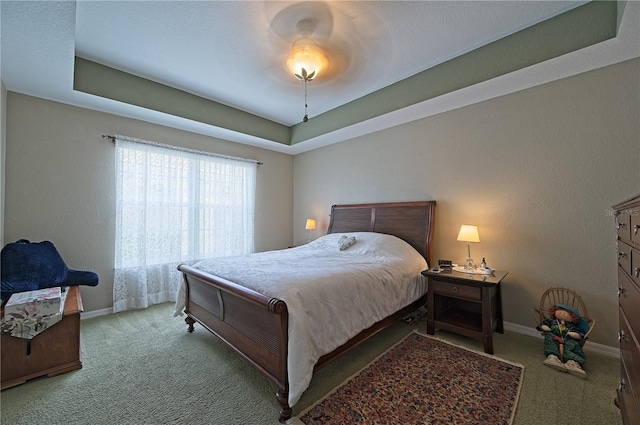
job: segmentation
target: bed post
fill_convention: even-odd
[[[280,412],[279,423],[286,423],[287,420],[291,418],[292,414],[292,409],[288,403],[288,391],[282,390],[278,390],[276,393],[276,398],[278,402],[282,408]]]
[[[188,328],[188,333],[192,333],[194,330],[194,325],[196,322],[194,319],[189,316],[188,315],[185,319],[186,324],[187,322]]]

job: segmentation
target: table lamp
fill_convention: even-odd
[[[479,242],[479,236],[477,226],[473,225],[462,225],[459,232],[457,239],[459,241],[466,241],[468,245],[468,255],[464,266],[465,270],[470,270],[474,269],[473,260],[470,253],[470,242]]]
[[[308,230],[308,242],[311,242],[311,235],[312,231],[316,229],[316,223],[315,219],[307,219],[306,222],[305,226],[305,230]]]

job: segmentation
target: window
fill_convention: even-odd
[[[143,307],[169,301],[175,301],[182,279],[176,268],[180,262],[191,263],[204,258],[250,253],[254,251],[254,211],[257,162],[217,156],[116,136],[116,240],[114,282],[114,312]]]

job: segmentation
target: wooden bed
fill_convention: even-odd
[[[292,411],[288,401],[289,386],[287,366],[288,344],[288,313],[286,303],[279,299],[269,297],[230,281],[185,265],[177,267],[182,272],[185,284],[185,314],[189,332],[193,332],[196,321],[221,339],[277,385],[276,399],[281,406],[280,422],[284,422],[291,417]],[[433,230],[435,201],[337,205],[332,206],[330,222],[327,233],[374,232],[394,235],[408,242],[430,263],[431,245]],[[345,344],[320,358],[314,367],[316,371],[378,332],[395,323],[400,319],[426,303],[426,295],[411,304],[364,330]]]

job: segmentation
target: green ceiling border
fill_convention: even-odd
[[[568,53],[615,37],[624,3],[618,8],[617,1],[592,1],[431,68],[312,118],[307,122],[289,127],[226,105],[195,95],[79,57],[75,57],[74,72],[74,90],[80,91],[184,118],[287,145],[292,145],[449,93]]]
[[[626,7],[627,1],[625,0],[618,0],[617,2],[618,6],[617,13],[617,30],[619,30],[623,14]]]
[[[141,107],[166,113],[242,133],[289,145],[290,141],[290,128],[281,124],[175,88],[152,81],[76,56],[74,67],[74,90],[83,92]]]
[[[312,118],[306,123],[300,123],[293,126],[291,145],[406,107],[542,62],[615,37],[617,32],[618,22],[616,1],[595,1],[585,4],[443,63]]]

